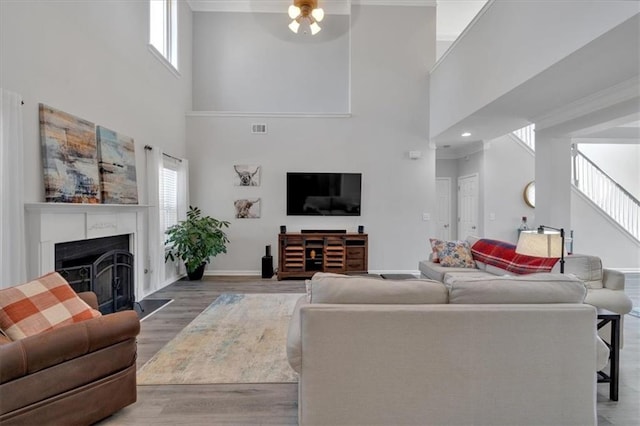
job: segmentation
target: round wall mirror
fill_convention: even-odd
[[[524,200],[526,204],[532,208],[535,208],[535,181],[530,181],[525,187],[523,194]]]

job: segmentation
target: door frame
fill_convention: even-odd
[[[452,192],[451,194],[452,186],[452,177],[436,177],[436,197],[438,194],[437,185],[437,181],[439,180],[448,182],[448,190],[449,194],[448,199],[448,213],[449,211],[448,224],[449,237],[447,240],[451,239],[452,220],[454,217],[452,209]],[[438,225],[438,218],[436,215],[436,225]],[[440,230],[438,227],[438,233]]]
[[[461,235],[461,231],[460,210],[462,204],[461,201],[460,181],[464,179],[475,178],[476,183],[475,188],[475,192],[474,196],[475,202],[475,207],[473,213],[475,217],[476,227],[475,231],[475,235],[479,235],[478,223],[479,221],[479,173],[473,173],[457,177],[457,199],[458,203],[456,211],[457,221],[457,233],[458,239],[464,239],[469,235]]]

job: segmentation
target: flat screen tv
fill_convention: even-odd
[[[288,172],[287,177],[287,215],[338,216],[361,216],[361,183],[362,177],[361,173],[324,173],[302,172]]]

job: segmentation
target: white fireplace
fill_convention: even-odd
[[[27,244],[27,278],[30,280],[55,270],[55,244],[112,236],[123,235],[129,235],[129,249],[134,257],[134,276],[136,301],[145,296],[144,285],[145,276],[143,239],[144,231],[144,217],[146,213],[146,206],[136,205],[45,203],[30,203],[25,205],[25,221]]]

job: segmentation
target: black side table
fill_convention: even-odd
[[[598,383],[610,383],[610,400],[618,401],[619,366],[620,332],[621,316],[619,314],[602,309],[597,309],[597,315],[598,321],[597,328],[600,329],[608,324],[611,326],[610,342],[605,342],[609,349],[609,353],[610,366],[608,374],[603,371],[598,371]]]

